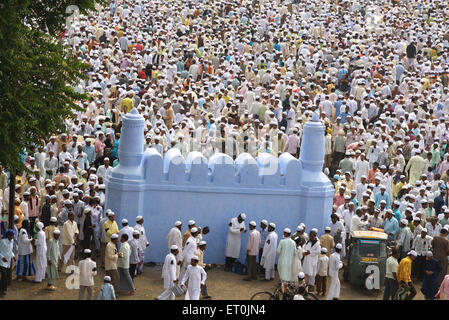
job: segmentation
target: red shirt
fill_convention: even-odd
[[[145,80],[146,78],[146,74],[144,70],[142,70],[138,73],[138,77]]]

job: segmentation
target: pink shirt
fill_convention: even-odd
[[[440,286],[440,288],[436,295],[440,295],[441,295],[442,291],[441,293],[442,289],[444,292],[444,297],[442,297],[440,296],[440,299],[449,300],[449,275],[446,275],[443,280]]]
[[[99,140],[98,139],[95,143],[95,148],[96,152],[99,156],[103,156],[105,145],[105,143],[103,141]]]
[[[295,154],[299,145],[300,140],[298,136],[293,134],[291,134],[288,138],[285,147],[284,152],[288,152],[292,154]]]
[[[255,256],[258,254],[260,242],[260,232],[257,230],[255,229],[250,232],[249,237],[247,248],[247,252],[249,249],[249,251],[248,255]]]

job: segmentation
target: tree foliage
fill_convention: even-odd
[[[75,102],[86,97],[75,92],[72,87],[87,77],[85,73],[88,67],[80,61],[68,50],[62,45],[57,36],[58,32],[62,30],[67,16],[66,9],[69,5],[78,5],[81,13],[94,8],[95,0],[62,1],[40,0],[5,0],[0,6],[0,141],[0,163],[9,169],[25,169],[19,154],[32,145],[40,144],[52,134],[65,131],[64,120],[73,115],[73,110],[81,110]]]

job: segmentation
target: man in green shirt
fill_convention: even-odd
[[[392,255],[387,259],[386,264],[385,287],[383,298],[383,300],[392,300],[398,288],[397,274],[398,264],[398,259],[400,255],[398,250],[394,247],[393,250]]]
[[[56,290],[55,284],[58,277],[58,263],[60,259],[59,239],[60,235],[60,230],[56,228],[53,232],[53,238],[49,242],[47,248],[47,258],[48,262],[47,271],[48,281],[48,285],[47,289],[52,291]]]
[[[131,294],[134,294],[135,290],[132,278],[129,271],[130,265],[130,261],[131,249],[129,243],[127,242],[128,236],[126,233],[122,235],[120,240],[121,242],[119,258],[117,264],[117,268],[120,278],[118,286],[118,291],[127,291]]]

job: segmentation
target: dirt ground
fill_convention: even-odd
[[[245,300],[250,299],[253,294],[257,292],[266,290],[271,291],[275,288],[278,280],[277,275],[275,280],[270,282],[256,281],[247,282],[242,280],[245,276],[230,272],[224,272],[222,265],[206,272],[208,277],[206,281],[209,295],[215,300]],[[57,290],[53,292],[46,290],[47,282],[45,281],[39,284],[32,283],[33,277],[29,277],[30,282],[16,281],[14,273],[12,283],[8,288],[7,294],[0,299],[7,300],[73,300],[78,299],[78,290],[71,290],[67,289],[65,284],[68,274],[60,273],[60,277],[56,284]],[[132,295],[125,293],[118,294],[118,300],[151,300],[155,298],[164,291],[161,275],[162,265],[156,265],[154,266],[145,266],[143,273],[135,278],[136,293]],[[348,283],[341,281],[341,300],[382,300],[383,286],[380,291],[371,291],[355,288]],[[104,273],[104,269],[99,269],[95,281],[93,298],[96,299],[103,281]],[[415,287],[418,293],[414,300],[424,300],[424,296],[420,291],[421,283],[415,283]],[[327,289],[330,282],[328,278]],[[179,297],[180,301],[185,297]]]

